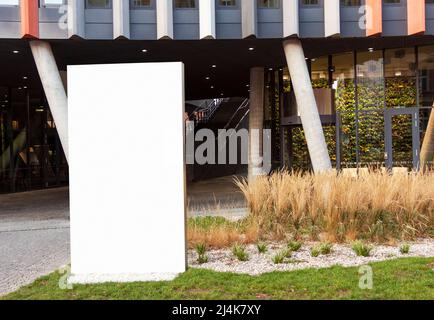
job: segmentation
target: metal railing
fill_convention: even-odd
[[[223,102],[227,102],[229,100],[226,98],[218,98],[220,99],[205,100],[193,113],[193,115],[195,122],[200,123],[205,123],[209,122],[212,117]]]

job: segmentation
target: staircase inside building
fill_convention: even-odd
[[[229,145],[227,142],[226,146],[219,146],[217,142],[218,140],[218,129],[225,129],[227,130],[232,129],[238,130],[243,129],[248,129],[249,100],[241,97],[209,100],[199,105],[193,112],[189,113],[189,119],[195,121],[195,131],[205,128],[213,131],[216,137],[216,156],[220,152],[222,148],[226,148],[226,154],[229,154]],[[195,164],[189,171],[189,181],[199,181],[234,175],[244,175],[247,171],[247,164],[240,164],[241,154],[241,150],[240,141],[238,141],[237,155],[239,164],[234,165],[228,164],[209,164],[201,165]],[[196,147],[201,144],[199,142]]]

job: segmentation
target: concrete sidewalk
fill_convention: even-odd
[[[69,246],[69,201],[67,188],[61,188],[5,195],[0,195],[0,295],[4,295],[32,282],[36,279],[53,271],[69,263],[70,259]]]
[[[20,193],[0,195],[0,295],[13,291],[24,285],[31,283],[38,278],[60,268],[70,262],[69,227],[69,191],[67,187]],[[232,219],[237,219],[244,216],[247,212],[244,198],[233,183],[233,177],[226,177],[194,183],[188,185],[188,216],[206,215],[223,216]]]

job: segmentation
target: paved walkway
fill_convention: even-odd
[[[192,183],[189,184],[187,188],[188,192],[188,212],[189,216],[211,215],[214,216],[224,216],[228,218],[239,218],[245,215],[247,212],[245,199],[243,195],[236,186],[234,182],[234,177],[226,177]]]
[[[24,285],[31,283],[38,278],[60,268],[70,262],[69,243],[69,205],[68,188],[60,188],[5,195],[0,195],[0,295],[13,291]],[[227,177],[190,184],[188,188],[189,216],[208,215],[219,215],[231,218],[239,218],[246,213],[244,198],[233,183],[233,177]]]
[[[36,279],[53,271],[69,263],[69,216],[68,193],[67,188],[45,190],[7,195],[0,195],[0,295],[13,291],[24,285],[31,283]]]

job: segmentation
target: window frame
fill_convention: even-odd
[[[109,5],[106,7],[95,7],[89,6],[89,0],[85,0],[85,9],[88,10],[109,10],[113,8],[113,5],[112,0],[107,0],[109,1]]]
[[[129,0],[130,10],[155,10],[156,6],[156,0],[150,0],[150,5],[148,6],[137,6],[133,5],[134,0]]]
[[[277,7],[260,7],[258,1],[259,3],[259,0],[255,0],[257,1],[256,5],[258,10],[278,10],[282,9],[282,4],[282,0],[276,0],[277,2]],[[283,0],[283,1],[287,1],[288,0]]]
[[[199,0],[194,0],[195,3],[195,7],[194,8],[190,7],[181,7],[177,8],[175,5],[175,0],[171,0],[174,2],[172,2],[173,6],[173,10],[199,10]]]
[[[235,0],[235,5],[233,6],[225,6],[220,4],[220,0],[216,0],[216,10],[239,10],[240,8],[240,0]]]
[[[322,8],[324,5],[323,0],[318,0],[318,4],[307,4],[303,3],[303,0],[299,0],[299,7],[302,9],[306,9],[313,8],[311,9]]]

